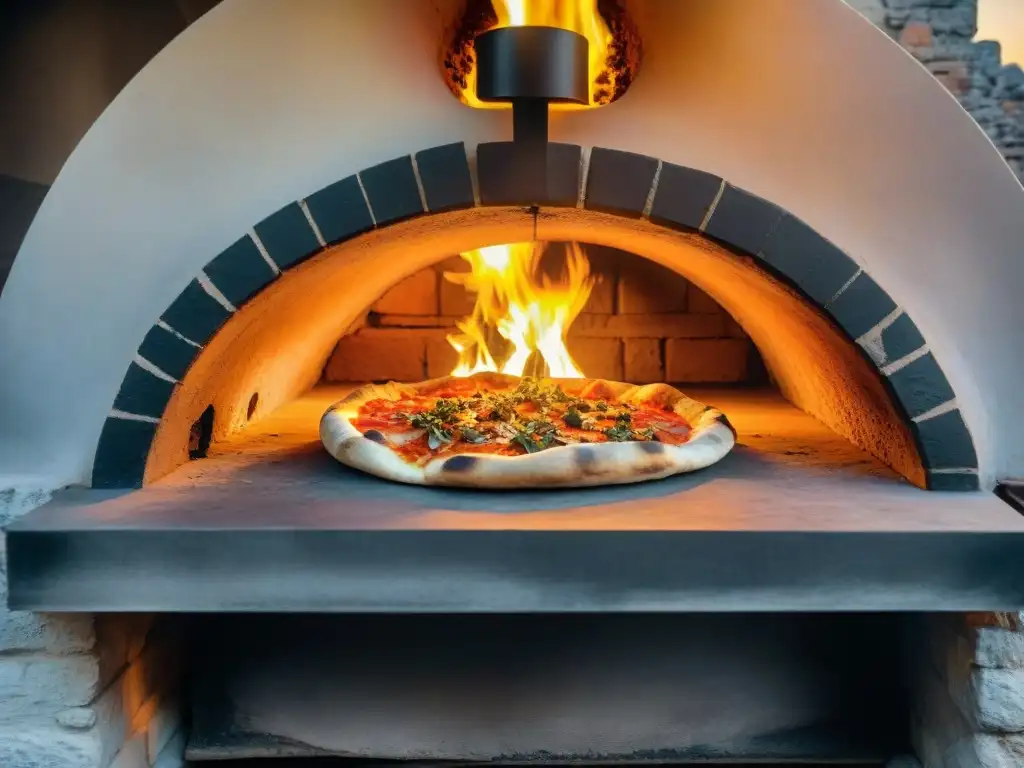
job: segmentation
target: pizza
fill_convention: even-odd
[[[723,413],[691,399],[666,383],[637,386],[604,380],[523,378],[482,372],[466,378],[447,377],[415,384],[366,385],[330,407],[320,421],[320,437],[329,454],[344,464],[390,480],[413,484],[492,488],[573,487],[620,484],[656,479],[707,467],[725,456],[735,444],[735,433]]]

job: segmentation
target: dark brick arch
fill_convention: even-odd
[[[932,490],[977,490],[978,476],[976,451],[952,389],[912,319],[852,259],[794,215],[709,173],[618,150],[593,148],[583,180],[583,150],[577,145],[549,144],[549,178],[540,193],[518,175],[515,148],[509,141],[478,146],[476,194],[464,144],[458,143],[432,148],[365,169],[278,210],[209,262],[172,303],[146,335],[126,373],[99,440],[92,477],[93,487],[137,487],[141,484],[151,442],[176,385],[209,340],[239,307],[296,265],[323,249],[370,230],[419,215],[482,205],[528,205],[586,208],[632,218],[644,217],[665,228],[701,234],[737,254],[752,257],[794,286],[866,353],[909,421]]]

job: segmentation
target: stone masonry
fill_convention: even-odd
[[[1018,613],[952,614],[913,617],[907,644],[912,693],[912,734],[915,750],[926,768],[1018,768],[1024,764],[1024,614]]]
[[[976,41],[978,3],[987,0],[849,0],[850,4],[887,33],[932,72],[974,118],[1002,153],[1018,177],[1024,180],[1024,71],[1017,63],[1003,64],[1000,43],[993,41]]]
[[[10,611],[0,606],[0,767],[18,768],[181,768],[185,737],[177,695],[182,643],[176,629],[145,615],[105,616],[36,614]],[[47,491],[0,491],[0,526],[48,499]],[[0,539],[0,598],[6,603],[6,556]]]
[[[577,363],[588,376],[642,383],[665,381],[676,383],[745,383],[762,381],[765,375],[757,351],[744,332],[714,300],[679,275],[652,262],[615,249],[587,246],[586,250],[597,283],[584,310],[571,327],[567,346]],[[397,284],[375,303],[366,317],[339,342],[326,367],[325,379],[336,382],[394,380],[409,381],[449,374],[457,357],[445,337],[456,330],[455,322],[471,313],[474,299],[463,287],[444,278],[442,273],[466,271],[468,264],[457,256],[420,271]]]

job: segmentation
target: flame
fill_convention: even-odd
[[[582,378],[584,374],[572,359],[565,344],[568,329],[587,302],[594,284],[586,256],[576,243],[567,244],[564,276],[557,282],[540,272],[540,262],[545,250],[544,243],[517,243],[483,248],[460,254],[472,267],[468,273],[445,273],[445,279],[464,285],[468,291],[475,294],[475,304],[471,315],[457,324],[460,333],[448,336],[448,341],[459,354],[459,362],[452,372],[453,376],[464,377],[480,372],[493,371],[520,376],[526,373],[564,378]],[[491,347],[499,343],[508,350],[502,364],[496,363]]]
[[[612,32],[598,11],[597,0],[491,0],[499,22],[493,28],[516,26],[547,26],[571,30],[586,37],[589,45],[589,78],[592,85],[603,79],[607,82],[614,79],[614,74],[608,66],[609,53],[613,42]],[[475,65],[466,75],[466,87],[461,94],[468,105],[478,108],[499,107],[504,105],[483,102],[478,99],[476,93],[476,70]],[[599,89],[591,87],[590,105],[594,106],[600,103],[596,98]],[[613,88],[606,91],[611,94]]]

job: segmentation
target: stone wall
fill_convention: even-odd
[[[666,381],[674,383],[745,383],[762,381],[765,376],[760,358],[746,334],[715,301],[679,275],[652,262],[615,249],[587,245],[586,249],[597,283],[584,310],[571,327],[567,347],[587,376],[639,383]],[[461,286],[444,278],[442,273],[467,271],[468,263],[456,256],[404,279],[379,299],[362,322],[339,342],[326,367],[324,379],[337,382],[394,380],[409,381],[449,374],[456,362],[456,355],[445,337],[456,330],[455,322],[472,313],[474,297]]]
[[[1018,768],[1024,764],[1024,614],[949,614],[914,618],[907,648],[912,668],[912,732],[915,750],[926,768]]]
[[[180,626],[145,615],[60,615],[14,612],[0,606],[0,767],[12,768],[181,768],[185,737],[178,702],[181,643]],[[0,490],[0,526],[47,500],[47,492]],[[0,539],[0,605],[6,604],[6,555]]]
[[[1018,177],[1024,179],[1024,70],[1017,64],[1003,64],[1000,43],[992,41],[973,42],[977,29],[978,3],[987,0],[849,0],[851,4],[898,42],[933,73],[975,119],[1000,150]]]

